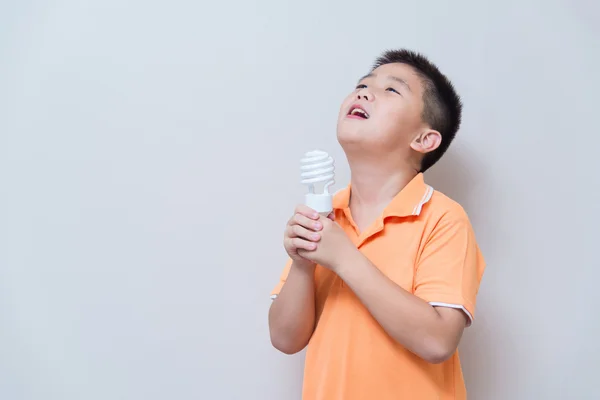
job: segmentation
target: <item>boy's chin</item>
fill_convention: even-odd
[[[337,137],[338,141],[341,145],[348,144],[354,144],[369,145],[370,142],[376,141],[377,138],[375,137],[374,133],[364,129],[337,129]]]
[[[370,132],[339,130],[337,133],[337,138],[338,142],[346,154],[354,154],[356,155],[361,154],[365,156],[369,154],[375,155],[385,153],[387,148],[392,148],[394,144],[389,142],[385,137],[381,137]]]
[[[372,150],[375,150],[381,145],[370,137],[364,134],[354,133],[344,133],[342,134],[338,134],[338,142],[345,152],[354,151],[358,150],[364,152],[368,152]]]
[[[337,135],[338,141],[343,142],[348,142],[363,141],[372,135],[364,129],[356,129],[359,127],[338,127],[337,131]]]
[[[359,133],[351,132],[344,132],[342,133],[338,132],[337,137],[337,139],[339,143],[343,148],[346,146],[350,146],[360,144],[365,142],[365,138],[364,135],[360,135]]]

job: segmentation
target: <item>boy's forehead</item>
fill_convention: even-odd
[[[414,68],[409,65],[402,63],[388,63],[390,64],[385,64],[374,69],[367,77],[386,78],[398,78],[404,81],[414,90],[420,90],[422,83],[420,78]]]
[[[371,73],[377,75],[392,76],[396,76],[400,78],[407,79],[418,79],[418,76],[414,68],[406,64],[400,63],[388,63],[390,64],[385,64],[376,68]]]

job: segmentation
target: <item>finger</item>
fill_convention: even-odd
[[[332,212],[326,217],[333,221],[335,221],[335,214],[336,213]]]
[[[313,231],[307,229],[299,225],[293,225],[289,227],[287,233],[288,237],[293,238],[300,238],[306,240],[315,242],[320,240],[321,236],[320,234]]]
[[[302,250],[311,251],[316,249],[316,243],[307,241],[300,238],[293,238],[291,239],[292,243],[292,247],[296,249],[298,252],[298,250]]]
[[[296,214],[300,214],[305,216],[306,217],[314,220],[318,220],[319,218],[319,213],[315,211],[315,210],[305,205],[301,204],[296,207],[295,212]]]
[[[311,254],[311,251],[305,250],[298,250],[297,253],[299,256],[307,260],[312,261],[309,259],[309,255]]]
[[[322,222],[313,220],[303,215],[296,213],[292,218],[289,225],[298,225],[310,230],[317,231],[322,230]]]
[[[321,216],[319,220],[323,226],[323,228],[324,228],[331,225],[334,220],[332,219],[331,214],[327,216]]]

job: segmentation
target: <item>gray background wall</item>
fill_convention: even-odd
[[[600,60],[599,6],[591,1],[414,2],[402,1],[204,2],[92,1],[2,1],[0,12],[0,398],[9,400],[142,399],[299,399],[303,356],[283,356],[270,347],[267,326],[268,297],[286,260],[280,237],[286,220],[304,192],[298,178],[298,160],[303,152],[320,146],[336,157],[339,189],[349,181],[345,158],[334,138],[338,104],[383,49],[405,46],[426,52],[454,80],[466,103],[463,129],[448,156],[427,176],[432,185],[463,203],[470,214],[489,265],[481,289],[476,324],[465,333],[461,349],[470,399],[597,399],[597,361],[600,355],[598,228],[600,219],[598,100]]]

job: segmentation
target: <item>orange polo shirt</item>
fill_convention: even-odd
[[[467,399],[458,352],[442,364],[430,364],[407,350],[389,336],[345,283],[336,274],[318,265],[315,271],[316,328],[309,342],[306,355],[303,390],[303,400],[433,400]],[[336,220],[362,253],[389,278],[401,287],[435,306],[458,308],[465,312],[471,323],[475,314],[476,297],[485,266],[466,212],[455,202],[424,183],[423,175],[419,174],[396,196],[373,225],[363,232],[358,232],[349,210],[350,186],[336,194],[334,198],[334,210]],[[279,282],[271,294],[274,299],[285,283],[291,264],[289,259]]]

